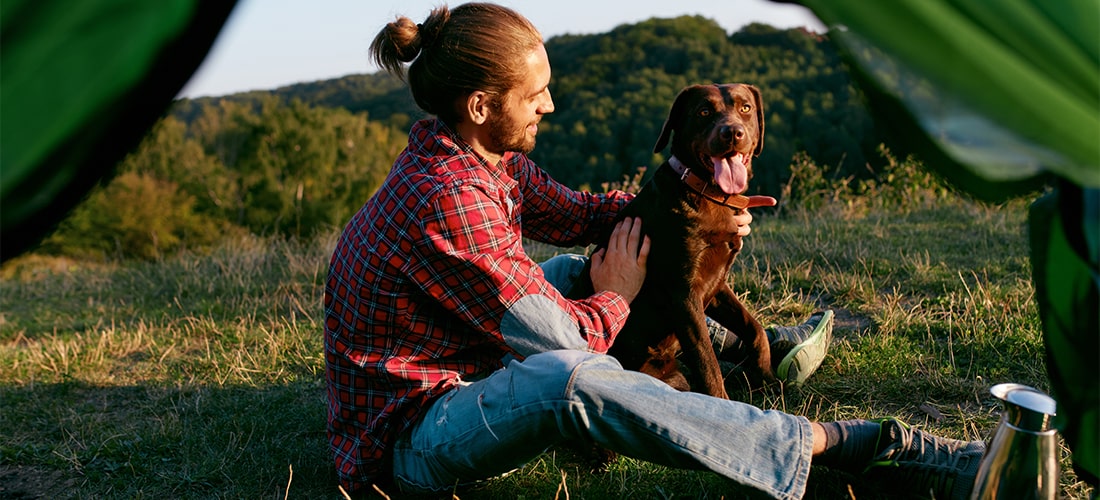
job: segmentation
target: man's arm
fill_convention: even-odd
[[[513,159],[518,162],[515,168],[520,170],[520,188],[522,195],[523,232],[525,238],[564,247],[589,245],[601,234],[607,230],[621,209],[634,198],[634,194],[620,191],[598,194],[574,190],[554,180],[547,173],[525,157],[519,156]]]
[[[472,329],[497,339],[503,346],[523,356],[549,349],[585,349],[605,353],[624,324],[629,311],[629,300],[617,291],[609,289],[582,300],[575,301],[564,298],[544,277],[541,268],[523,251],[521,235],[511,222],[505,207],[478,186],[465,185],[450,188],[434,197],[432,207],[422,216],[418,229],[422,234],[414,235],[407,273],[419,287],[443,308],[459,318]],[[636,256],[641,246],[634,246]],[[615,262],[623,260],[616,254]]]

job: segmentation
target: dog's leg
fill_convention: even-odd
[[[684,326],[676,332],[681,349],[681,354],[685,365],[691,367],[692,390],[698,392],[725,399],[730,399],[725,389],[724,381],[709,334],[701,306],[691,308],[691,317],[677,323]]]
[[[746,347],[747,352],[756,359],[756,367],[762,380],[773,381],[775,377],[773,373],[769,341],[763,327],[737,297],[728,285],[723,285],[706,309],[706,315],[720,324],[728,330],[738,336]]]

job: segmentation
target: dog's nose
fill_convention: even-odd
[[[739,124],[732,126],[723,126],[720,130],[721,138],[725,141],[739,141],[745,137],[745,128]]]

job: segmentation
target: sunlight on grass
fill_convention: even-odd
[[[294,498],[339,498],[324,433],[325,409],[321,339],[321,303],[324,278],[335,232],[308,243],[249,238],[235,240],[206,254],[185,254],[157,262],[80,264],[27,258],[5,268],[0,286],[0,395],[5,405],[0,421],[0,471],[14,471],[58,485],[45,493],[85,497],[248,498]],[[730,390],[735,396],[756,405],[825,420],[896,415],[938,433],[968,439],[982,438],[995,427],[1000,407],[987,393],[992,384],[1010,381],[1047,389],[1041,334],[1033,298],[1022,207],[987,207],[963,200],[941,200],[935,204],[890,212],[849,204],[821,203],[815,211],[787,209],[783,215],[759,215],[732,270],[731,283],[763,323],[792,324],[825,307],[838,314],[830,355],[808,386],[798,389]],[[738,490],[714,474],[671,469],[621,457],[603,473],[591,473],[584,459],[569,449],[555,447],[514,473],[460,494],[460,498],[549,498],[567,493],[573,498],[737,498]],[[815,468],[810,491],[818,498],[848,498],[852,477]],[[1086,494],[1064,461],[1062,484],[1068,498]],[[537,260],[580,249],[562,250],[532,243],[527,248]],[[876,498],[854,484],[860,498]]]

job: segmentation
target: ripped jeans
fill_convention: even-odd
[[[443,491],[505,473],[526,463],[559,443],[596,444],[634,458],[676,468],[709,470],[774,498],[795,499],[803,496],[810,467],[812,432],[807,418],[695,393],[682,393],[647,375],[623,369],[614,357],[574,350],[559,350],[531,355],[522,361],[516,360],[485,378],[453,389],[430,405],[415,424],[399,437],[391,451],[395,484],[405,493]],[[585,262],[581,256],[559,256],[542,264],[548,280],[560,289],[567,290]]]

